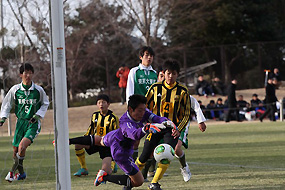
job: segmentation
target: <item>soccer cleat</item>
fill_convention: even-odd
[[[72,175],[79,177],[88,175],[88,170],[84,168],[80,168],[77,172]]]
[[[6,175],[5,180],[11,183],[14,179],[13,172],[8,172],[7,177]]]
[[[97,186],[103,183],[106,183],[103,178],[103,177],[107,175],[107,173],[103,170],[99,170],[99,171],[96,178],[94,182],[94,185]]]
[[[25,172],[21,174],[17,173],[14,178],[16,180],[22,180],[26,179],[26,173]]]
[[[185,182],[188,182],[190,180],[191,176],[191,173],[188,165],[186,162],[186,166],[184,168],[180,168],[181,172],[182,175]]]
[[[163,190],[159,187],[162,186],[158,183],[152,183],[148,186],[148,190]]]

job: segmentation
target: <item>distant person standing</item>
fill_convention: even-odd
[[[140,49],[139,54],[140,64],[130,70],[128,77],[126,91],[126,102],[130,101],[129,100],[129,97],[135,94],[137,94],[145,96],[149,88],[153,83],[157,82],[157,75],[156,71],[152,68],[151,63],[152,65],[155,54],[152,48],[148,46],[144,46]],[[138,156],[138,152],[139,140],[134,144],[134,151],[133,158],[135,161]]]
[[[130,69],[123,64],[119,69],[116,74],[116,77],[120,79],[118,84],[121,89],[121,104],[124,105],[126,98],[126,87],[127,85],[128,75],[130,71]]]
[[[273,79],[269,78],[267,83],[266,90],[266,95],[265,99],[266,107],[266,111],[260,116],[259,120],[262,122],[264,118],[265,118],[268,113],[270,113],[269,117],[271,121],[276,121],[275,117],[276,105],[276,101],[278,101],[278,100],[275,93],[275,85],[277,84],[277,80],[275,78]]]
[[[275,86],[276,90],[277,89],[280,87],[281,83],[281,76],[278,68],[274,68],[273,73],[271,73],[270,78],[273,78],[271,79],[275,78],[277,82]]]
[[[236,89],[237,81],[238,80],[234,79],[231,82],[231,83],[228,88],[228,98],[227,103],[228,101],[228,113],[226,115],[225,122],[229,122],[231,117],[231,113],[234,112],[235,114],[236,120],[239,121],[240,121],[239,116],[239,112],[237,108],[236,91],[235,93]]]
[[[145,96],[149,88],[153,83],[157,82],[157,76],[156,71],[152,68],[151,63],[152,65],[155,54],[152,48],[148,46],[145,46],[140,49],[139,54],[140,64],[137,66],[131,69],[128,78],[126,90],[126,102],[128,102],[130,96],[134,94],[139,94]]]

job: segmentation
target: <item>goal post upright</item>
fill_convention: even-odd
[[[56,185],[57,190],[71,190],[70,163],[69,140],[68,117],[67,90],[65,49],[64,30],[63,7],[63,0],[49,0],[50,11],[50,31],[51,53],[51,60],[52,82],[53,107],[54,115],[54,126],[55,148],[55,163]]]

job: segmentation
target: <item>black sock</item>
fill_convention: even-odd
[[[91,135],[89,136],[85,136],[77,137],[69,139],[69,144],[74,144],[89,145],[94,146],[94,142],[95,138],[93,134],[91,137]]]
[[[152,163],[152,158],[150,159],[148,159],[142,171],[142,173],[145,180],[147,178],[147,174]]]
[[[104,176],[103,179],[104,181],[108,181],[119,185],[123,185],[128,187],[132,187],[131,184],[131,180],[129,176],[127,175],[106,175],[108,176]]]
[[[12,167],[11,172],[15,173],[14,172],[18,169],[19,164],[19,160],[17,156],[14,158],[14,163]]]
[[[186,165],[185,154],[183,151],[183,154],[180,158],[179,156],[179,161],[183,169]]]

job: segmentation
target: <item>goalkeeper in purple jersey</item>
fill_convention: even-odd
[[[120,118],[119,123],[120,128],[116,130],[110,132],[103,137],[97,136],[88,136],[73,138],[69,140],[71,144],[84,144],[94,146],[94,145],[101,146],[105,146],[110,147],[113,159],[119,166],[127,175],[109,175],[103,170],[99,170],[96,178],[94,184],[97,186],[107,181],[115,183],[120,185],[124,185],[126,189],[131,189],[132,187],[136,187],[141,186],[144,181],[142,174],[139,170],[132,157],[133,151],[133,146],[136,140],[138,140],[145,136],[145,134],[154,133],[158,133],[165,129],[167,124],[168,119],[164,117],[160,117],[154,114],[146,108],[146,98],[141,95],[131,95],[128,104],[128,111]],[[161,124],[145,124],[147,123],[163,123]]]

